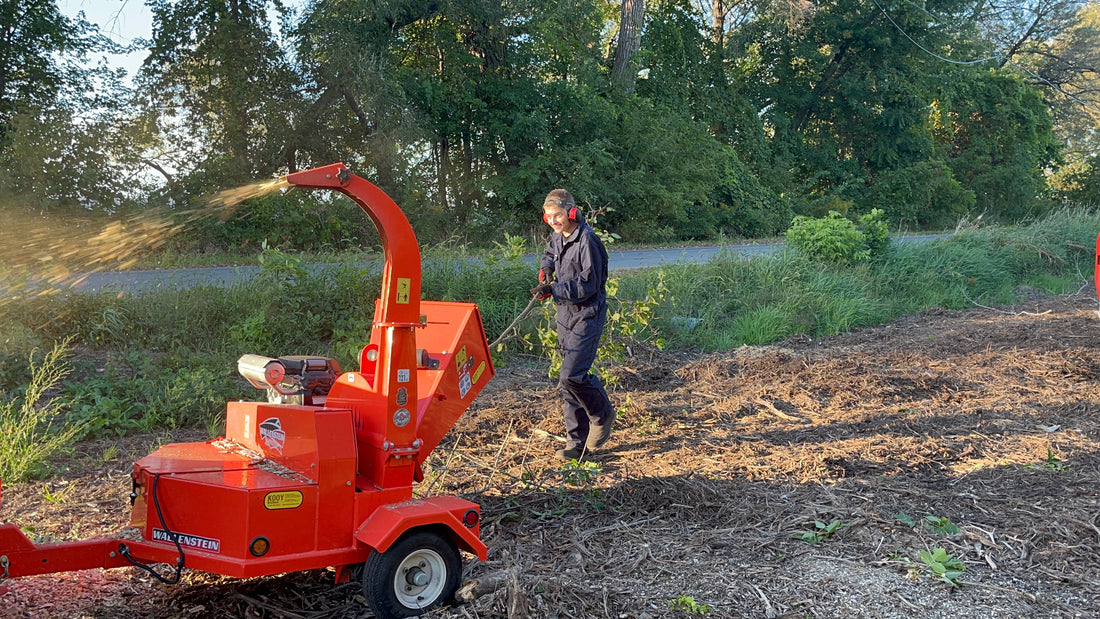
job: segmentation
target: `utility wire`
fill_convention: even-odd
[[[1100,112],[1100,108],[1068,92],[1058,85],[1032,71],[1003,55],[998,55],[980,59],[964,61],[960,61],[947,58],[924,47],[906,32],[889,14],[879,3],[878,0],[870,0],[905,38],[922,51],[939,60],[953,64],[966,66],[979,64],[991,61],[997,61],[1009,64],[1030,76],[1036,80],[1050,87],[1069,99],[1084,107],[1093,111]]]
[[[960,65],[974,65],[996,60],[1002,60],[1003,56],[993,56],[975,60],[959,61],[944,57],[924,47],[912,37],[898,24],[893,19],[879,3],[877,0],[871,0],[873,4],[877,7],[892,25],[906,38],[917,47],[921,50],[939,60],[953,64]]]

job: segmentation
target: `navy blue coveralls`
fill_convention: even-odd
[[[568,449],[585,446],[591,424],[602,425],[613,418],[613,408],[599,379],[589,371],[595,359],[600,339],[606,322],[607,308],[606,282],[608,275],[608,255],[602,243],[591,227],[581,219],[576,229],[567,237],[560,233],[553,233],[541,261],[544,271],[553,271],[557,279],[552,285],[552,293],[556,308],[556,329],[563,360],[558,383],[564,399],[564,414]]]

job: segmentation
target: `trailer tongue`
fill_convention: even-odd
[[[336,190],[351,197],[377,226],[385,253],[380,298],[376,301],[369,343],[361,350],[358,370],[341,374],[335,361],[319,357],[243,355],[237,365],[242,376],[268,393],[267,402],[228,402],[224,437],[211,442],[168,444],[136,462],[132,472],[131,521],[139,539],[103,539],[34,545],[15,524],[0,525],[0,578],[97,568],[138,566],[169,583],[177,582],[183,567],[240,578],[334,566],[338,583],[361,567],[364,593],[376,617],[412,617],[453,598],[461,573],[460,549],[486,559],[487,547],[480,541],[480,506],[451,496],[413,499],[413,484],[423,479],[422,464],[495,373],[477,305],[420,301],[421,257],[413,230],[397,205],[377,187],[336,164],[285,176],[289,185]]]

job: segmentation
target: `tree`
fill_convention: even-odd
[[[0,141],[5,137],[13,116],[24,106],[45,106],[51,104],[74,77],[66,63],[95,49],[101,42],[96,40],[94,27],[81,19],[71,20],[61,14],[55,1],[50,0],[5,0],[0,6]]]
[[[936,149],[963,187],[974,193],[977,209],[1011,220],[1018,220],[1043,209],[1036,200],[1045,189],[1045,169],[1058,160],[1059,148],[1054,137],[1050,113],[1037,90],[1016,77],[995,72],[957,71],[945,77],[933,102],[932,128],[937,144]]]
[[[635,76],[634,59],[639,50],[644,20],[645,0],[621,0],[620,19],[611,73],[613,84],[627,94],[634,91],[635,84]]]
[[[186,173],[201,171],[206,180],[202,184],[233,184],[269,176],[280,168],[287,105],[292,103],[297,82],[268,22],[268,8],[282,9],[272,0],[150,0],[154,21],[151,49],[140,73],[142,89],[147,95],[143,105],[163,131],[174,132],[178,140],[189,140],[179,159],[166,163]]]

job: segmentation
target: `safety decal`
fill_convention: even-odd
[[[394,424],[399,427],[403,427],[408,424],[411,418],[408,409],[402,408],[395,411],[393,418]]]
[[[405,406],[408,401],[408,395],[407,388],[401,387],[397,389],[396,402],[398,406]]]
[[[269,510],[294,509],[302,505],[303,501],[303,494],[299,491],[277,491],[266,494],[264,498],[264,507]]]
[[[282,429],[281,424],[281,420],[277,417],[271,417],[263,421],[259,424],[260,432],[260,440],[265,448],[277,454],[281,454],[285,444],[286,434]]]
[[[411,282],[410,278],[397,278],[396,303],[401,304],[407,304],[410,302]]]
[[[471,378],[469,372],[465,371],[460,374],[459,387],[460,397],[464,398],[470,390],[472,386]]]
[[[472,376],[472,382],[476,384],[485,369],[486,365],[485,361],[482,361],[474,372]]]
[[[173,534],[179,542],[181,546],[194,549],[216,553],[220,553],[220,540],[198,536],[174,532],[170,535],[165,529],[154,528],[152,531],[152,540],[155,541],[169,543],[174,543],[172,538]]]
[[[455,358],[459,381],[459,387],[460,397],[465,397],[472,387],[472,382],[470,374],[470,369],[473,362],[473,357],[468,355],[466,347],[460,349]]]

